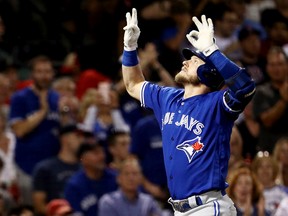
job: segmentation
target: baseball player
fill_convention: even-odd
[[[201,21],[194,17],[192,19],[198,29],[190,32],[186,37],[195,49],[184,49],[183,54],[186,59],[180,72],[175,76],[175,80],[184,86],[182,88],[164,87],[145,81],[138,62],[137,53],[137,41],[140,35],[140,31],[137,22],[137,11],[133,7],[132,14],[126,13],[127,24],[124,28],[124,49],[122,63],[122,70],[124,82],[128,93],[133,97],[139,100],[144,107],[152,109],[162,130],[164,160],[170,195],[168,202],[172,205],[176,216],[189,216],[236,215],[236,211],[232,200],[225,194],[225,190],[228,186],[226,180],[229,156],[230,156],[229,142],[232,128],[235,120],[255,93],[255,83],[244,69],[239,67],[222,54],[215,43],[212,19],[206,19],[205,15],[201,15]]]

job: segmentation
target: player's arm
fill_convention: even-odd
[[[126,14],[126,18],[127,24],[124,28],[125,31],[124,36],[124,50],[122,60],[122,74],[124,83],[127,91],[130,95],[136,99],[140,100],[140,94],[142,86],[145,80],[138,61],[137,50],[137,42],[140,35],[140,30],[138,26],[137,13],[136,9],[134,7],[132,10],[132,15],[128,12]]]
[[[215,43],[214,34],[214,29],[212,21],[209,17],[207,20],[205,15],[201,15],[201,22],[195,17],[192,18],[199,31],[194,30],[190,32],[187,36],[187,38],[193,46],[199,50],[204,55],[207,57],[208,61],[214,65],[224,79],[226,84],[230,88],[225,94],[225,101],[230,108],[234,111],[241,111],[248,104],[255,92],[255,84],[251,77],[247,72],[245,68],[240,67],[230,60],[222,53],[219,50]]]
[[[264,107],[266,103],[264,103],[262,98],[263,94],[260,90],[257,94],[256,92],[256,94],[253,102],[258,105],[254,107],[254,112],[256,117],[259,118],[263,125],[267,127],[273,127],[273,126],[285,113],[288,106],[288,72],[284,83],[280,88],[279,90],[280,96],[279,100],[271,107],[269,106]]]

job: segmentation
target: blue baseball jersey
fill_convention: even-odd
[[[117,190],[118,186],[116,180],[116,173],[109,169],[106,169],[102,175],[101,179],[95,180],[88,178],[86,174],[81,170],[77,172],[69,179],[67,183],[64,191],[64,195],[76,213],[77,215],[94,216],[98,216],[98,202],[101,197],[105,194]]]
[[[44,159],[57,155],[60,147],[58,137],[58,131],[60,126],[58,108],[59,95],[53,91],[49,91],[47,98],[49,106],[49,112],[39,125],[28,134],[21,138],[17,138],[16,144],[15,155],[15,159],[18,166],[24,171],[28,174],[31,175],[36,164]],[[29,87],[17,92],[12,96],[11,101],[11,105],[9,119],[10,124],[16,121],[25,119],[39,110],[40,108],[39,98],[30,87]]]
[[[155,84],[145,82],[142,87],[140,99],[142,106],[153,110],[162,131],[164,159],[169,191],[173,200],[188,198],[190,196],[203,193],[212,190],[224,190],[228,186],[226,179],[228,168],[228,163],[230,156],[230,138],[233,125],[240,111],[233,111],[226,103],[224,99],[224,90],[212,92],[195,96],[183,100],[184,89],[167,87],[161,87]]]

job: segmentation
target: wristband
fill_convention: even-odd
[[[138,60],[137,52],[136,50],[130,51],[128,51],[124,50],[123,52],[122,61],[122,65],[127,66],[134,66],[138,65],[139,61]]]

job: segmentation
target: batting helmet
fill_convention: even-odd
[[[198,67],[197,72],[198,80],[199,78],[200,82],[211,88],[215,90],[220,89],[224,84],[224,80],[223,78],[213,64],[208,62],[206,56],[205,56],[197,50],[186,48],[182,50],[182,53],[184,57],[186,60],[190,60],[192,56],[196,56],[205,62],[206,63]]]

